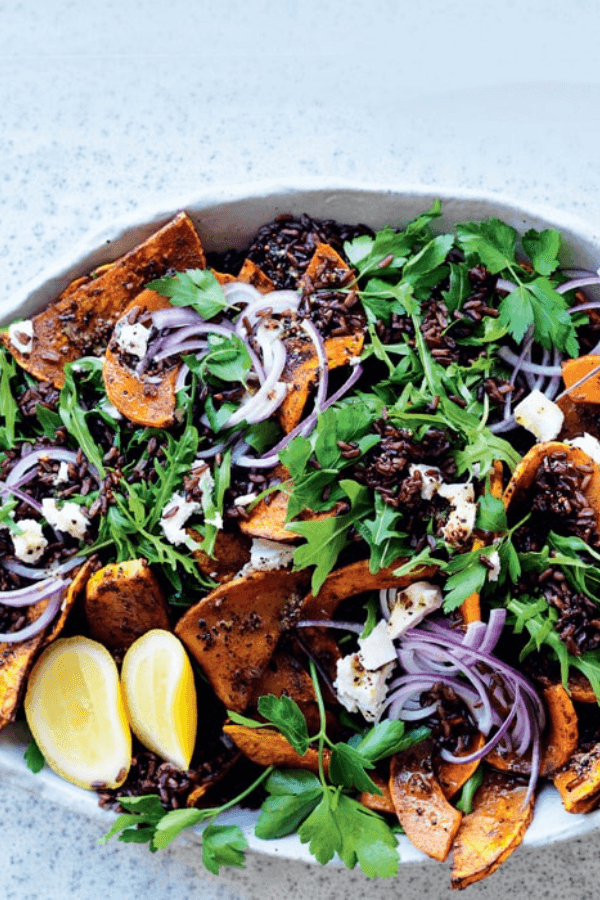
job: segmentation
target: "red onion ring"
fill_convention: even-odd
[[[15,643],[24,641],[38,634],[45,629],[55,617],[61,605],[62,590],[50,598],[48,605],[39,617],[34,622],[15,632],[10,632],[0,633],[0,642],[5,643]]]

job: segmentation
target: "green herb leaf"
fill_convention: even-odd
[[[160,294],[170,299],[173,305],[193,308],[206,320],[210,320],[229,306],[222,287],[210,269],[189,269],[172,277],[166,277],[149,282],[148,287]]]
[[[261,715],[277,727],[297,752],[301,755],[305,755],[309,745],[309,738],[306,720],[297,703],[286,695],[279,697],[272,694],[258,698],[258,710]]]
[[[248,847],[248,843],[239,826],[235,825],[225,825],[209,824],[203,832],[202,837],[202,860],[207,870],[216,875],[219,873],[221,867],[228,866],[241,868],[245,867],[245,856],[244,851]]]
[[[37,774],[45,767],[45,759],[38,745],[32,736],[24,753],[24,758],[28,769],[35,774]]]
[[[275,770],[266,782],[265,787],[269,794],[262,805],[255,829],[256,836],[262,839],[276,839],[295,833],[301,823],[310,815],[322,798],[323,788],[318,778],[310,772],[302,770]]]

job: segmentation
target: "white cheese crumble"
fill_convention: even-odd
[[[250,559],[238,573],[240,577],[256,571],[267,571],[285,568],[291,565],[295,547],[278,542],[259,538],[254,538],[250,550]]]
[[[367,637],[358,639],[360,657],[363,664],[368,670],[376,670],[389,663],[397,661],[397,653],[388,629],[388,623],[383,618],[374,627]]]
[[[453,546],[461,545],[471,534],[475,525],[477,507],[475,501],[474,489],[472,484],[456,483],[458,484],[443,484],[440,488],[438,494],[451,503],[450,513],[442,531],[442,535],[447,543]]]
[[[138,322],[131,324],[125,322],[118,325],[115,331],[115,336],[118,346],[124,353],[128,353],[141,359],[146,355],[150,333],[150,329]]]
[[[64,461],[61,461],[58,470],[53,479],[53,484],[58,485],[69,481],[68,463]]]
[[[337,675],[334,685],[339,702],[350,712],[360,712],[366,721],[374,722],[380,717],[384,707],[387,693],[387,680],[394,668],[394,663],[390,663],[375,670],[370,670],[365,666],[360,651],[341,658],[337,663]]]
[[[187,535],[184,525],[194,512],[200,511],[201,507],[197,501],[186,501],[183,495],[175,493],[164,507],[161,514],[160,525],[168,542],[174,545],[184,544],[191,549],[195,548],[196,544],[191,537]]]
[[[566,441],[566,443],[583,451],[597,463],[600,464],[600,441],[595,437],[586,432],[583,435]]]
[[[56,501],[52,498],[44,498],[42,501],[42,513],[49,525],[60,531],[64,532],[81,541],[85,536],[89,522],[81,507],[72,501],[65,502],[62,507],[58,507]]]
[[[559,406],[538,390],[534,390],[521,401],[514,409],[514,417],[516,422],[534,435],[538,442],[543,442],[555,440],[561,431],[564,419],[564,415]]]
[[[100,404],[100,409],[108,415],[108,416],[116,421],[123,419],[123,417],[119,410],[112,404],[106,400]]]
[[[33,346],[33,322],[30,320],[22,320],[24,321],[10,324],[8,330],[9,342],[20,352],[24,354],[29,354]]]
[[[498,551],[493,551],[488,558],[489,571],[488,576],[489,581],[497,582],[501,571],[501,563]]]
[[[15,523],[21,531],[21,534],[11,533],[14,549],[14,555],[20,560],[26,563],[35,563],[40,559],[49,543],[43,535],[41,523],[32,519],[22,519]]]
[[[397,638],[409,628],[418,624],[428,615],[442,606],[442,591],[438,586],[426,581],[417,581],[401,591],[390,592],[392,596],[392,604],[390,604],[390,616],[387,626],[391,638]]]
[[[442,474],[439,468],[422,464],[411,464],[409,467],[409,475],[412,476],[418,471],[421,475],[422,481],[421,494],[421,498],[425,500],[431,500],[435,494],[439,491],[443,481]]]

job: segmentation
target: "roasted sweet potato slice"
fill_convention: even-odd
[[[107,347],[103,376],[107,397],[116,409],[129,420],[142,426],[163,428],[173,424],[176,405],[176,394],[175,389],[179,367],[178,363],[163,371],[157,380],[145,374],[139,375],[122,360],[117,350],[113,348],[111,340]],[[125,322],[129,313],[136,309],[151,311],[170,307],[170,301],[150,289],[145,289],[125,309],[116,327],[118,330],[120,322]]]
[[[256,288],[261,294],[267,294],[275,290],[275,286],[271,279],[267,276],[259,266],[250,259],[246,258],[243,263],[236,280],[249,284]]]
[[[57,387],[64,385],[64,365],[85,355],[102,353],[115,324],[122,312],[147,283],[163,275],[170,269],[202,268],[206,265],[203,249],[191,219],[183,211],[143,243],[116,261],[96,278],[69,289],[46,309],[33,318],[33,345],[30,353],[21,353],[10,343],[7,333],[0,334],[0,338],[22,367],[41,381],[50,381]]]
[[[600,355],[590,354],[574,359],[570,359],[562,363],[562,375],[568,395],[574,402],[596,405],[600,404]]]
[[[273,765],[277,767],[306,769],[318,775],[319,770],[318,751],[310,746],[305,756],[296,752],[283,735],[269,728],[252,728],[247,726],[234,724],[225,724],[224,731],[247,757],[257,764],[263,766]],[[327,775],[330,755],[329,751],[325,750],[323,760],[325,773]]]
[[[588,749],[575,752],[567,765],[553,776],[554,784],[559,792],[565,809],[568,813],[583,813],[588,812],[597,807],[600,802],[600,742]]]
[[[544,701],[548,716],[549,727],[543,738],[543,742],[540,767],[540,774],[544,776],[552,775],[569,762],[578,745],[578,726],[577,715],[571,699],[561,684],[554,684],[546,687],[543,692]],[[531,770],[531,753],[519,756],[514,753],[503,754],[495,749],[486,756],[486,761],[496,769],[506,772],[527,775]]]
[[[554,441],[535,444],[518,464],[503,495],[504,506],[508,511],[526,502],[528,492],[534,484],[536,473],[539,467],[552,457],[557,455],[564,458],[575,467],[584,466],[588,468],[592,477],[585,491],[590,507],[594,510],[596,527],[600,531],[600,466],[592,460],[590,456],[581,449],[562,442]]]
[[[432,740],[425,740],[404,751],[393,756],[390,763],[390,791],[394,807],[400,824],[415,847],[435,859],[442,861],[448,856],[463,815],[448,802],[435,775],[432,760],[434,747]]]
[[[556,401],[564,416],[562,428],[558,436],[558,440],[563,441],[587,432],[596,438],[600,438],[600,420],[597,405],[574,401],[567,393],[563,393]]]
[[[274,491],[266,498],[261,500],[247,513],[247,517],[239,520],[239,527],[241,532],[250,537],[261,538],[283,543],[292,543],[298,539],[298,535],[288,529],[286,525],[288,496],[284,486],[282,489]],[[307,510],[298,516],[299,520],[309,519],[314,520],[321,519],[336,515],[340,505],[336,505],[329,511],[317,513]],[[289,472],[282,466],[278,466],[273,471],[272,475],[273,479],[279,479],[283,484],[289,477]]]
[[[76,571],[72,580],[66,589],[58,618],[46,629],[28,640],[17,643],[8,643],[0,644],[0,730],[16,718],[17,711],[26,686],[26,681],[35,660],[43,648],[59,636],[73,607],[79,598],[93,565],[92,561],[88,560]],[[46,599],[28,608],[26,615],[26,625],[36,621],[49,604]]]
[[[366,791],[361,793],[358,797],[359,802],[368,808],[376,812],[394,815],[396,811],[393,803],[388,779],[387,783],[380,775],[371,771],[368,775],[380,790],[381,794]]]
[[[316,285],[320,287],[325,285],[330,289],[334,289],[344,287],[350,284],[354,278],[354,273],[345,261],[331,245],[319,242],[302,279],[303,288],[307,290]]]
[[[313,343],[306,337],[287,338],[285,342],[288,353],[286,364],[280,379],[291,386],[277,413],[280,424],[286,434],[290,432],[299,424],[312,389],[317,379],[319,364],[316,350]],[[364,335],[360,333],[331,337],[324,341],[325,352],[328,370],[332,370],[348,364],[352,358],[360,356],[364,343]]]
[[[449,762],[435,757],[434,762],[434,770],[445,797],[449,800],[456,795],[475,772],[479,765],[479,761],[460,763]],[[485,742],[484,736],[479,733],[472,737],[465,750],[465,755],[476,751],[482,747]]]
[[[225,583],[232,580],[236,575],[250,559],[251,538],[238,532],[219,531],[215,540],[214,553],[214,558],[209,556],[204,551],[198,550],[193,552],[194,559],[202,573],[220,583]],[[196,539],[200,540],[201,536],[191,528],[188,532]]]
[[[451,882],[453,888],[461,889],[490,875],[508,858],[521,842],[533,816],[534,798],[525,803],[528,786],[510,776],[487,770],[482,784],[475,794],[472,811],[463,817],[454,842]]]
[[[84,608],[90,636],[110,649],[121,650],[128,648],[137,638],[154,628],[171,630],[167,601],[156,577],[144,558],[125,562],[109,564],[93,574],[86,586]]]
[[[307,588],[309,577],[306,572],[293,573],[286,570],[256,571],[220,586],[187,611],[177,624],[175,631],[206,674],[216,694],[228,708],[238,712],[243,712],[255,695],[256,688],[274,652],[281,632],[285,626],[287,617],[295,613]]]
[[[333,571],[329,574],[316,597],[311,593],[303,601],[300,618],[307,619],[330,619],[343,599],[368,591],[395,588],[401,590],[416,581],[432,577],[438,570],[433,566],[421,566],[406,575],[398,577],[393,572],[406,561],[401,559],[392,565],[375,573],[371,573],[368,560],[360,560],[349,565]]]

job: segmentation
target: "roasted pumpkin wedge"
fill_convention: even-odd
[[[390,764],[390,780],[389,784],[392,800],[399,822],[414,846],[432,858],[443,861],[447,858],[462,820],[462,814],[448,802],[435,774],[432,759],[434,748],[433,743],[429,738],[392,757]]]
[[[472,811],[463,817],[454,841],[451,883],[453,888],[461,889],[490,875],[509,857],[520,844],[533,816],[534,797],[526,803],[527,785],[510,776],[487,770],[484,775],[483,782],[475,794]]]
[[[256,688],[275,650],[279,637],[288,617],[296,614],[307,587],[310,576],[307,572],[291,572],[284,570],[257,571],[219,586],[186,612],[177,624],[175,631],[206,674],[216,694],[228,708],[238,712],[244,711],[254,696]]]
[[[203,268],[205,264],[204,252],[198,235],[190,218],[182,212],[138,246],[117,260],[93,279],[84,281],[72,289],[68,287],[60,297],[32,319],[33,335],[30,353],[21,352],[10,341],[7,333],[0,334],[0,339],[22,367],[41,381],[49,381],[56,387],[62,387],[64,380],[64,365],[81,357],[103,352],[107,341],[121,313],[149,282],[164,275],[170,269]]]
[[[562,365],[562,376],[568,396],[575,402],[596,405],[600,404],[600,355],[591,354],[567,360]]]
[[[157,377],[150,377],[145,374],[138,375],[121,357],[114,337],[107,346],[103,376],[107,397],[116,409],[131,422],[148,427],[165,428],[174,423],[176,404],[176,384],[179,367],[178,363],[165,370]],[[126,322],[129,314],[134,310],[151,312],[170,307],[170,301],[152,290],[148,289],[143,291],[127,306],[115,327],[114,336],[118,335],[119,328]]]
[[[90,636],[112,650],[124,650],[145,633],[153,629],[171,630],[168,604],[158,580],[144,559],[109,564],[95,572],[86,584],[84,607]]]
[[[570,813],[584,813],[596,808],[600,802],[600,742],[585,750],[581,750],[573,754],[568,764],[553,776],[554,784],[560,794],[565,810]]]
[[[543,693],[544,704],[548,714],[548,728],[543,740],[540,767],[540,775],[550,776],[566,765],[578,746],[578,726],[577,715],[571,699],[561,684],[553,684],[544,688]],[[528,775],[531,771],[531,753],[519,756],[513,752],[504,754],[495,748],[486,757],[486,761],[497,770],[517,774]]]
[[[473,592],[461,605],[460,610],[464,624],[467,625],[474,621],[479,621],[481,617],[480,597],[479,592]],[[496,461],[490,474],[490,492],[493,497],[501,499],[503,491],[503,467],[501,461]],[[485,546],[483,540],[476,538],[473,542],[473,550],[481,549]]]
[[[319,754],[316,749],[309,747],[305,755],[300,755],[291,745],[283,735],[269,728],[253,728],[248,726],[235,724],[225,724],[224,731],[248,759],[259,765],[266,766],[273,765],[277,767],[306,769],[318,775],[319,770]],[[325,750],[323,756],[324,773],[328,773],[330,755],[329,751]]]
[[[286,364],[280,380],[289,384],[290,388],[277,413],[282,429],[286,434],[292,431],[300,422],[313,387],[317,381],[319,369],[319,362],[315,346],[310,339],[303,337],[295,337],[284,340],[288,353]],[[348,364],[362,352],[364,341],[364,334],[359,333],[333,337],[324,340],[324,345],[327,367],[330,371]]]
[[[202,573],[220,583],[225,583],[232,580],[236,575],[250,559],[251,538],[238,532],[219,531],[216,538],[214,548],[214,558],[201,550],[193,550],[193,556],[199,568]],[[188,534],[196,540],[201,541],[201,535],[190,528]]]
[[[585,490],[590,506],[595,511],[595,519],[596,527],[600,532],[600,467],[589,455],[579,448],[563,442],[551,441],[536,444],[529,450],[516,467],[503,495],[504,506],[508,510],[512,510],[527,502],[527,495],[534,485],[537,471],[540,466],[551,466],[553,458],[565,460],[574,467],[585,467],[591,477]]]

